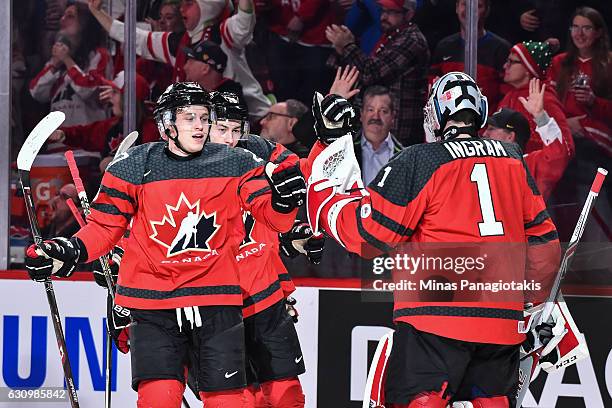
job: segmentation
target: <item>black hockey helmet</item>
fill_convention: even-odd
[[[176,112],[176,109],[185,106],[196,105],[211,106],[211,94],[195,82],[178,82],[171,85],[159,96],[153,113],[157,122],[161,121],[164,112]]]
[[[241,132],[242,136],[249,134],[249,117],[247,108],[241,103],[239,98],[235,93],[227,92],[211,92],[211,98],[216,120],[226,120],[237,121],[241,123]]]

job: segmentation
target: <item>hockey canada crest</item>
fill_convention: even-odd
[[[216,224],[216,212],[208,214],[200,210],[200,199],[191,204],[182,192],[176,206],[166,205],[167,212],[160,221],[150,221],[153,232],[150,238],[167,249],[167,257],[175,256],[190,251],[198,251],[207,252],[211,251],[209,242],[219,229],[220,225]]]

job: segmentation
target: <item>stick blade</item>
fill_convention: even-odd
[[[65,120],[65,114],[62,112],[56,111],[50,113],[38,123],[28,136],[20,150],[17,159],[17,165],[19,170],[30,171],[33,163],[41,148],[48,138]]]
[[[137,139],[139,135],[137,131],[133,131],[127,135],[122,141],[119,146],[114,156],[118,156],[125,152],[134,144]]]

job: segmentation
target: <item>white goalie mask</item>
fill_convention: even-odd
[[[450,116],[462,110],[471,110],[476,113],[478,122],[476,125],[477,129],[483,128],[485,126],[488,114],[488,103],[487,99],[480,91],[475,81],[467,74],[460,72],[450,72],[439,78],[433,85],[427,102],[424,108],[424,128],[427,142],[432,142],[437,140],[441,140],[443,131]]]

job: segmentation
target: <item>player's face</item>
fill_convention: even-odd
[[[484,138],[492,139],[502,141],[515,142],[515,132],[510,132],[504,129],[499,128],[489,125],[484,132],[483,135]]]
[[[194,30],[199,22],[200,18],[201,12],[200,8],[196,0],[182,0],[180,7],[180,13],[183,19],[183,22],[186,30]]]
[[[529,72],[522,62],[519,57],[516,53],[512,52],[508,57],[503,67],[504,69],[504,82],[517,87],[525,83],[528,83],[530,76]]]
[[[589,50],[593,44],[600,36],[601,32],[595,28],[593,22],[587,18],[580,16],[575,16],[570,27],[570,32],[573,43],[580,50]]]
[[[181,16],[178,12],[178,10],[175,6],[171,5],[163,5],[160,10],[160,19],[161,27],[163,31],[175,31],[177,32],[183,30],[183,22]]]
[[[178,131],[178,135],[179,141],[183,149],[190,153],[196,153],[202,150],[209,132],[209,112],[207,107],[196,105],[181,108],[177,111],[175,124]],[[177,154],[184,155],[184,153],[179,153],[181,149],[171,149],[172,152]],[[168,144],[172,147],[174,144],[171,139]]]
[[[210,133],[210,141],[213,143],[225,144],[231,147],[235,147],[240,139],[242,135],[241,123],[239,121],[229,120],[218,120],[217,123],[212,125]]]
[[[361,114],[361,121],[365,137],[369,140],[383,141],[388,135],[393,123],[394,117],[394,113],[391,108],[391,100],[389,95],[375,95],[365,98],[364,105]]]

